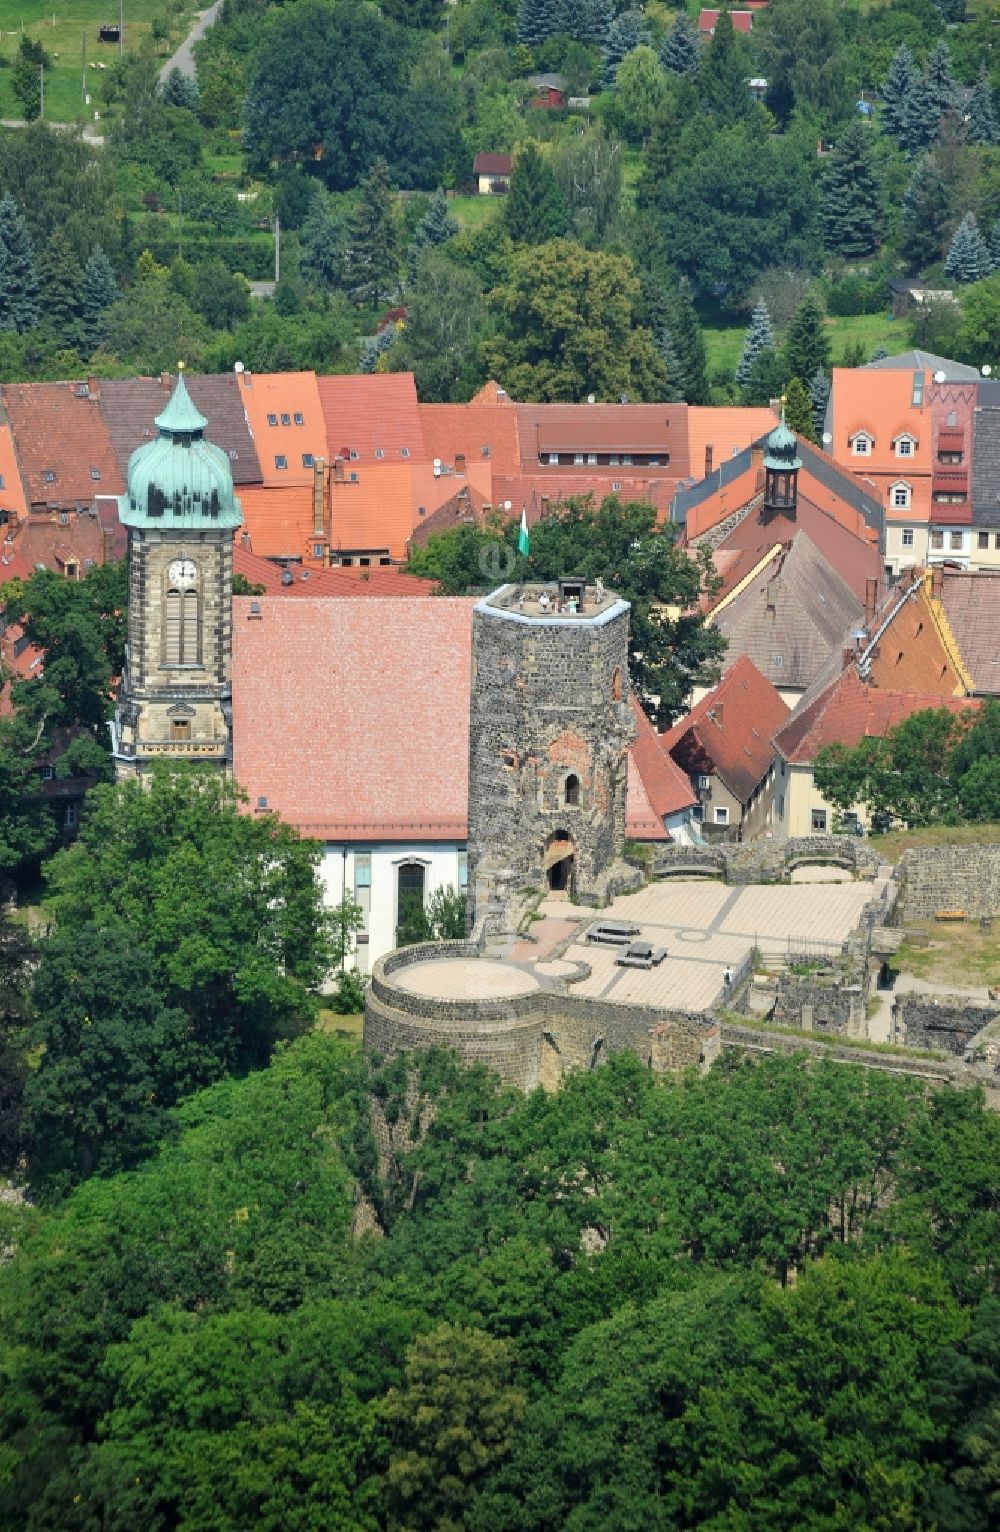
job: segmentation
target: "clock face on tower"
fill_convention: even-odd
[[[192,560],[185,558],[177,558],[170,563],[167,570],[168,579],[172,587],[181,590],[192,588],[197,582],[197,569],[195,564]]]

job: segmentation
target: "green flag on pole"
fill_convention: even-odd
[[[526,517],[526,509],[523,508],[517,543],[518,553],[525,557],[528,557],[530,545],[528,527]]]

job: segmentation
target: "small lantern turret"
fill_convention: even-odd
[[[764,509],[765,519],[780,514],[794,519],[797,509],[798,475],[802,463],[797,453],[797,438],[785,421],[784,403],[783,401],[780,422],[768,435],[765,444],[764,466],[765,470]]]

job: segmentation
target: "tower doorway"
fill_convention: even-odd
[[[575,844],[566,830],[558,830],[548,837],[543,856],[543,869],[545,873],[549,892],[556,894],[566,894],[572,890],[575,868]]]

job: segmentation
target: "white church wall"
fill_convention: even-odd
[[[357,945],[354,960],[361,972],[370,972],[373,962],[394,948],[398,911],[399,868],[404,864],[413,864],[423,869],[425,905],[437,887],[446,887],[465,892],[465,842],[434,842],[327,843],[320,869],[326,905],[333,908],[346,896],[357,901],[366,912],[366,926]]]

